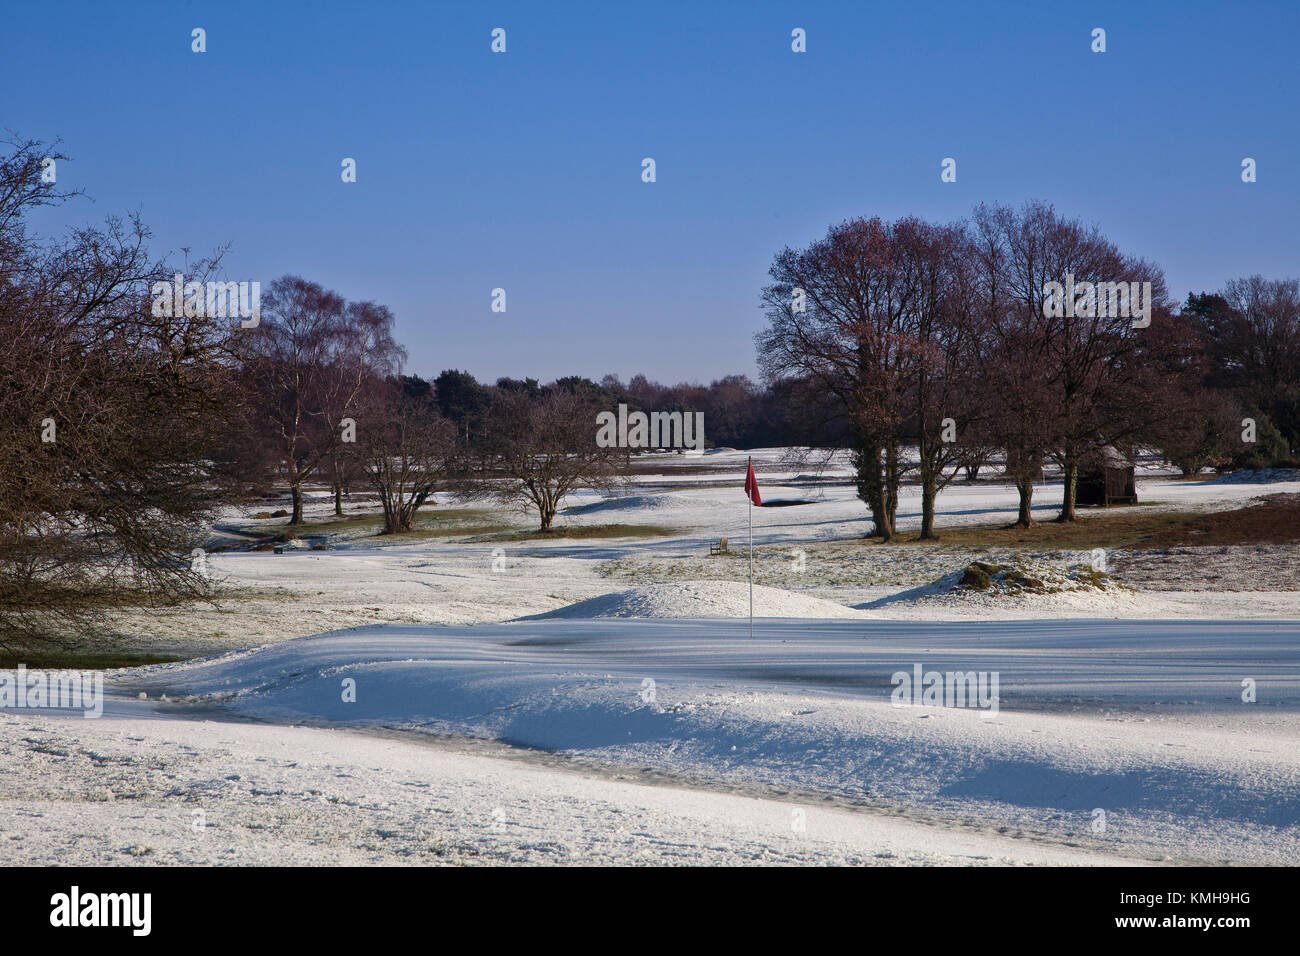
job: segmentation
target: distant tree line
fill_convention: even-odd
[[[455,424],[461,437],[472,444],[485,430],[495,394],[509,393],[540,397],[556,389],[580,394],[602,409],[611,410],[624,403],[630,410],[704,412],[707,443],[712,446],[746,448],[788,445],[793,435],[811,433],[789,418],[789,405],[782,396],[785,386],[762,387],[740,374],[726,376],[707,385],[695,383],[661,384],[636,373],[626,385],[618,376],[610,374],[597,381],[579,376],[568,376],[543,387],[536,378],[499,378],[493,383],[481,383],[469,372],[451,369],[428,381],[418,376],[404,376],[405,387],[413,394],[431,396],[443,416]]]

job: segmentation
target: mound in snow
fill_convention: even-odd
[[[1104,572],[1081,563],[1067,567],[1027,558],[1018,558],[1007,564],[978,561],[931,582],[858,606],[862,610],[882,610],[899,603],[918,608],[944,608],[1028,610],[1040,613],[1080,612],[1094,614],[1100,611],[1139,618],[1163,611],[1168,605],[1117,584]]]
[[[747,583],[726,581],[695,581],[644,585],[579,602],[554,611],[521,619],[658,618],[662,619],[743,618],[749,615],[749,588]],[[753,612],[756,617],[775,618],[860,618],[865,616],[858,611],[837,603],[781,589],[756,585],[753,589]]]

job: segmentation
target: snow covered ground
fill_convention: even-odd
[[[1111,586],[1046,594],[971,593],[950,586],[972,551],[951,544],[882,546],[861,542],[869,522],[850,485],[809,486],[815,467],[774,449],[753,452],[765,498],[806,502],[754,511],[756,636],[749,638],[745,499],[739,488],[748,451],[642,460],[636,483],[614,498],[574,495],[560,525],[660,525],[662,534],[538,539],[478,531],[384,540],[362,526],[331,532],[327,550],[229,551],[207,557],[224,594],[215,602],[122,616],[135,648],[216,657],[111,673],[109,707],[98,721],[40,711],[0,711],[0,861],[9,862],[1033,863],[1300,862],[1300,577],[1294,548],[1184,550],[1176,560],[1204,568],[1258,562],[1257,590]],[[999,675],[998,713],[950,706],[893,707],[891,676],[915,668]],[[1239,507],[1259,495],[1300,491],[1298,480],[1189,482],[1150,472],[1138,480],[1145,511]],[[939,529],[1011,520],[1017,500],[1009,486],[954,484],[940,496]],[[282,523],[230,511],[213,541],[227,544]],[[899,516],[903,531],[920,526],[916,489],[905,488]],[[1059,505],[1060,487],[1045,484],[1035,502],[1044,518]],[[1090,559],[1086,553],[1030,555],[1063,568]],[[492,522],[527,530],[529,517],[498,512]],[[710,558],[708,544],[729,537],[733,555]],[[1159,557],[1145,556],[1142,574],[1159,576]],[[1253,682],[1255,702],[1243,702],[1243,681]],[[842,459],[822,476],[848,476]],[[325,519],[323,498],[309,512]]]
[[[79,725],[2,715],[5,764],[20,759],[23,773],[10,775],[0,810],[4,864],[411,865],[466,864],[820,864],[877,865],[1114,864],[1113,855],[1063,847],[1030,834],[989,832],[962,825],[944,826],[901,813],[869,813],[803,800],[681,786],[644,775],[584,771],[511,753],[310,728],[168,720],[117,720],[102,723],[88,742]]]
[[[21,784],[4,804],[11,831],[26,834],[7,851],[60,862],[201,861],[214,862],[527,861],[792,862],[1175,862],[1294,863],[1300,858],[1300,670],[1294,625],[1271,622],[1023,622],[939,624],[759,618],[753,640],[738,621],[614,621],[598,618],[455,628],[367,627],[202,660],[115,673],[104,718],[5,714],[1,761]],[[976,708],[894,705],[892,674],[923,670],[997,673],[1001,682],[996,717]],[[399,735],[382,739],[321,728],[386,728]],[[1255,681],[1257,701],[1242,702],[1241,681]],[[507,759],[487,741],[527,748]],[[196,809],[208,826],[190,830]]]
[[[368,623],[457,624],[500,622],[553,611],[640,585],[746,579],[747,504],[740,487],[748,452],[721,451],[698,457],[664,455],[649,459],[662,464],[612,500],[590,493],[572,495],[556,524],[569,526],[656,525],[672,531],[660,537],[512,539],[487,534],[388,540],[374,536],[374,527],[330,533],[328,551],[228,552],[208,555],[213,578],[232,588],[217,606],[194,605],[125,616],[121,623],[142,649],[179,648],[188,653],[211,653]],[[1169,583],[1131,591],[988,598],[924,593],[900,600],[907,590],[926,586],[967,564],[975,554],[943,543],[885,548],[861,541],[871,525],[851,486],[780,485],[810,471],[783,463],[784,449],[753,452],[766,499],[807,499],[809,504],[753,510],[756,583],[837,604],[883,619],[948,620],[1069,617],[1253,618],[1300,619],[1300,549],[1195,549],[1178,559],[1208,573],[1224,565],[1247,584],[1238,590]],[[1164,474],[1138,479],[1143,512],[1236,507],[1265,494],[1300,491],[1300,481],[1182,481]],[[1015,520],[1016,494],[1006,484],[952,484],[939,496],[939,530]],[[899,511],[900,531],[919,529],[920,505],[916,487],[903,486]],[[1045,520],[1060,507],[1060,485],[1047,483],[1036,492],[1035,513]],[[252,509],[232,510],[221,525],[278,530],[284,519],[250,520]],[[534,528],[534,518],[502,509],[492,519],[524,531]],[[308,514],[326,520],[331,508],[323,495],[310,504]],[[733,556],[709,557],[709,546],[727,536]],[[425,513],[434,524],[453,503],[445,500]],[[1048,555],[1060,563],[1091,560],[1083,553]],[[228,544],[240,538],[229,533],[214,535],[214,544]],[[825,475],[848,474],[841,461]],[[1084,523],[1105,517],[1085,509]],[[696,601],[697,616],[716,616]],[[729,606],[718,614],[748,613]],[[1123,552],[1107,556],[1122,565]],[[673,491],[649,483],[673,483]]]

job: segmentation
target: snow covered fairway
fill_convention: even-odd
[[[106,715],[96,721],[32,710],[0,712],[0,862],[29,863],[965,863],[1300,863],[1300,545],[1107,547],[1114,587],[1017,594],[952,588],[972,560],[1021,558],[1065,568],[1087,559],[1094,544],[991,547],[958,532],[1013,519],[1016,493],[1003,484],[954,485],[940,496],[940,542],[886,545],[865,541],[866,512],[850,485],[808,486],[776,449],[755,452],[765,495],[788,505],[754,510],[756,635],[749,639],[745,500],[737,485],[748,453],[721,450],[694,460],[664,455],[617,495],[574,494],[559,523],[602,534],[535,536],[529,517],[439,502],[420,535],[379,537],[361,502],[336,522],[326,496],[311,500],[303,537],[280,552],[248,549],[284,529],[282,520],[232,506],[214,529],[208,565],[223,590],[218,601],[122,612],[130,649],[208,658],[109,673]],[[1140,478],[1141,510],[1084,512],[1078,525],[1089,534],[1132,516],[1240,507],[1266,495],[1300,491],[1293,475],[1187,481],[1152,472]],[[891,705],[894,673],[997,674],[998,708]],[[915,487],[904,486],[899,519],[909,529],[920,519]],[[1059,502],[1060,486],[1044,484],[1035,511],[1046,519]],[[731,538],[730,555],[709,556],[720,537]],[[1243,681],[1253,682],[1255,702],[1243,702]]]
[[[208,660],[120,672],[104,719],[6,715],[4,764],[24,766],[32,794],[3,811],[51,832],[20,847],[60,862],[127,859],[129,849],[149,845],[154,860],[233,862],[398,860],[626,862],[1209,862],[1300,863],[1300,626],[1285,622],[1094,621],[929,623],[775,619],[758,621],[754,641],[737,621],[548,620],[472,627],[368,627],[297,640]],[[918,666],[927,671],[992,671],[1000,674],[1001,706],[994,720],[973,709],[891,706],[891,674]],[[205,810],[212,825],[200,839],[187,829],[193,809]],[[1256,680],[1258,702],[1241,702],[1243,678]],[[364,736],[325,727],[371,728]],[[62,785],[83,796],[51,797]],[[221,722],[225,717],[291,726]],[[374,727],[400,732],[376,739]]]
[[[877,865],[1116,864],[1114,855],[1071,849],[1028,833],[1001,834],[977,827],[940,825],[905,814],[864,813],[819,802],[669,785],[648,775],[582,772],[513,752],[478,753],[472,747],[305,728],[191,721],[117,720],[101,723],[90,738],[63,721],[0,716],[0,726],[23,742],[3,748],[5,764],[21,755],[24,774],[17,793],[0,805],[0,826],[8,836],[0,858],[6,864],[436,865],[440,864]]]
[[[744,582],[747,515],[736,477],[743,474],[746,453],[722,451],[695,459],[717,470],[691,471],[679,456],[662,456],[664,473],[637,476],[674,487],[674,491],[633,484],[612,498],[589,492],[572,494],[557,523],[573,528],[621,522],[662,526],[665,534],[646,536],[515,538],[459,529],[455,502],[445,497],[423,513],[433,536],[377,536],[375,525],[332,527],[329,496],[311,499],[307,514],[327,528],[319,552],[300,543],[282,554],[232,549],[207,556],[213,579],[229,591],[217,606],[198,603],[123,614],[119,624],[141,650],[206,654],[376,622],[421,625],[498,623],[550,612],[583,613],[572,606],[595,598],[621,605],[610,613],[635,616],[715,617],[747,614],[747,597],[708,588],[717,582]],[[1063,617],[1300,620],[1300,548],[1191,548],[1145,555],[1146,567],[1187,569],[1153,588],[1146,573],[1137,587],[1103,592],[1037,595],[1016,599],[928,594],[923,589],[991,551],[942,538],[950,529],[1012,521],[1016,513],[1016,491],[1002,484],[953,485],[939,496],[939,543],[881,546],[863,539],[871,524],[852,486],[804,487],[780,461],[780,448],[754,452],[769,498],[799,498],[805,505],[754,510],[755,582],[770,589],[759,593],[759,615],[897,620],[1041,619]],[[1180,481],[1164,474],[1139,479],[1143,514],[1241,506],[1262,495],[1300,491],[1300,481]],[[213,535],[211,546],[239,546],[283,528],[283,518],[252,518],[246,509],[231,508]],[[679,606],[643,591],[635,602],[611,597],[617,592],[667,583],[691,585],[692,592],[678,592]],[[903,486],[899,526],[912,531],[919,525],[919,499],[914,486]],[[481,520],[531,533],[535,520],[502,507]],[[1048,519],[1060,503],[1060,484],[1044,484],[1035,497],[1038,518]],[[1092,559],[1090,554],[1045,547],[1020,549],[1059,563]],[[1133,554],[1122,548],[1107,555],[1121,585]],[[1079,525],[1102,527],[1111,515],[1101,510],[1082,512]],[[731,557],[710,557],[708,548],[725,536],[731,541]],[[366,513],[350,505],[351,517]]]

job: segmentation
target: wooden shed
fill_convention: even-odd
[[[1109,506],[1113,504],[1136,504],[1135,468],[1132,462],[1111,445],[1104,445],[1080,467],[1076,492],[1076,505]]]

